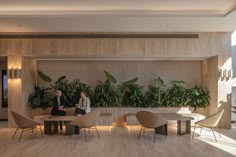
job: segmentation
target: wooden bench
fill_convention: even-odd
[[[195,122],[200,120],[205,119],[205,116],[201,114],[197,113],[180,113],[178,114],[184,115],[190,117],[194,118],[193,119],[191,122],[191,126],[193,126]],[[136,118],[136,113],[127,113],[126,116],[127,125],[140,125],[140,124]],[[169,124],[176,124],[176,121],[169,120]],[[160,114],[162,113],[157,113]]]
[[[127,113],[126,115],[126,119],[127,125],[140,125],[140,124],[137,119],[136,117],[136,113]]]
[[[112,113],[101,113],[100,116],[98,123],[98,126],[112,126],[113,124],[113,122]],[[52,115],[47,114],[49,115],[42,115],[34,116],[34,119],[38,121],[42,124],[45,123],[41,120],[49,117]]]
[[[100,117],[99,120],[98,125],[103,126],[112,126],[113,124],[113,122],[112,113],[100,113]]]

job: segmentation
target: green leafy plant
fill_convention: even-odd
[[[41,108],[45,109],[49,107],[50,107],[50,101],[52,97],[51,93],[49,92],[50,88],[40,88],[39,86],[35,85],[34,88],[34,92],[30,94],[28,98],[28,102],[34,110],[34,108]]]
[[[185,81],[179,80],[173,80],[172,82],[171,80],[171,85],[172,85],[167,91],[166,97],[164,102],[162,103],[166,103],[169,106],[175,107],[184,106],[186,105],[186,90],[183,85],[185,84]]]
[[[47,75],[41,71],[37,70],[38,75],[41,79],[47,83],[48,83],[49,87],[54,90],[61,88],[65,88],[64,85],[65,87],[68,83],[68,80],[66,80],[66,76],[62,76],[60,77],[53,83],[51,78]]]
[[[194,110],[195,112],[197,108],[201,107],[205,108],[210,105],[210,99],[209,92],[205,91],[201,88],[197,86],[194,86],[196,87],[187,90],[187,100],[186,104],[194,108]]]
[[[63,96],[67,105],[70,106],[71,106],[70,97],[69,86],[69,82],[66,78],[66,76],[63,76],[59,77],[54,83],[50,77],[41,71],[37,70],[38,74],[38,75],[41,79],[47,83],[48,83],[49,87],[48,87],[51,91],[53,93],[58,89],[62,90]]]
[[[53,92],[58,89],[60,89],[62,92],[65,100],[68,106],[72,106],[71,107],[78,103],[78,102],[80,98],[80,92],[83,91],[87,92],[88,95],[92,97],[92,93],[93,94],[91,86],[89,86],[86,84],[79,81],[81,80],[77,79],[76,79],[71,82],[69,82],[66,78],[66,76],[63,76],[59,77],[54,83],[52,80],[49,76],[38,70],[37,72],[38,72],[39,77],[49,85],[49,89]]]
[[[143,100],[143,87],[136,84],[138,78],[136,78],[123,82],[119,84],[116,78],[108,72],[104,71],[106,77],[106,81],[104,82],[100,82],[96,88],[95,87],[94,98],[95,106],[107,106],[105,107],[112,106],[142,106],[144,105]]]
[[[143,87],[144,86],[141,86],[136,83],[138,80],[138,78],[133,78],[133,79],[123,82],[117,86],[116,92],[120,103],[121,104],[124,106],[130,106],[139,107],[143,107],[144,105]]]
[[[149,85],[148,87],[148,91],[146,93],[145,97],[145,101],[148,105],[149,106],[154,107],[163,106],[167,104],[164,104],[164,101],[166,97],[166,93],[164,89],[165,87],[164,81],[159,77],[158,77],[153,80],[153,85]]]
[[[113,75],[106,71],[104,72],[106,79],[103,83],[101,80],[95,88],[93,93],[92,87],[82,82],[78,79],[72,81],[68,81],[65,76],[59,77],[56,81],[52,81],[50,77],[38,70],[38,75],[41,79],[47,83],[48,87],[46,88],[42,88],[35,86],[34,92],[29,96],[28,101],[31,105],[33,109],[38,107],[45,108],[50,106],[50,100],[54,95],[54,91],[58,89],[62,90],[64,98],[69,106],[73,106],[79,102],[80,96],[80,91],[86,91],[91,100],[92,106],[97,107],[108,107],[123,106],[144,107],[148,106],[152,107],[167,106],[177,107],[184,106],[189,106],[194,107],[194,111],[199,107],[206,107],[210,105],[210,97],[208,92],[197,86],[193,88],[185,89],[184,86],[185,82],[181,80],[177,80],[171,81],[171,86],[167,90],[163,80],[159,77],[155,78],[152,84],[148,86],[148,90],[144,97],[143,92],[143,86],[137,85],[138,77],[119,83]]]
[[[113,93],[115,100],[117,106],[120,106],[120,101],[119,103],[118,97],[116,91],[117,81],[114,76],[109,73],[110,72],[104,71],[107,81],[108,81]]]
[[[96,87],[94,91],[94,95],[93,100],[94,101],[93,105],[96,107],[104,107],[115,106],[116,104],[116,96],[113,90],[113,88],[110,82],[111,81],[106,80],[105,82],[98,81],[99,83]]]
[[[79,79],[76,79],[74,80],[68,84],[68,95],[69,93],[68,98],[69,100],[71,105],[69,106],[73,106],[79,102],[80,97],[80,93],[81,91],[85,91],[88,95],[88,97],[92,98],[93,96],[93,92],[92,87],[86,84],[81,82]]]

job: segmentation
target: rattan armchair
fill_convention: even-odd
[[[195,129],[198,127],[201,128],[201,133],[202,131],[202,129],[203,127],[211,129],[214,136],[216,143],[217,141],[217,139],[214,132],[214,128],[216,128],[217,127],[222,116],[224,112],[224,110],[222,110],[202,120],[196,122],[194,128],[192,136],[193,139],[195,133]],[[220,132],[219,134],[220,138],[221,138]]]
[[[142,125],[139,133],[138,138],[139,140],[142,130],[146,128],[153,128],[154,130],[154,143],[155,141],[155,134],[156,136],[155,129],[162,126],[165,130],[165,134],[167,137],[167,122],[168,124],[167,120],[166,120],[159,115],[157,114],[151,113],[153,112],[143,111],[139,111],[136,115],[136,117],[140,124]]]
[[[92,111],[94,112],[90,112],[84,115],[79,117],[70,123],[70,125],[76,126],[80,129],[83,129],[85,134],[86,141],[87,143],[87,136],[86,129],[89,129],[90,132],[90,129],[95,129],[99,138],[100,138],[100,136],[98,130],[96,126],[99,119],[100,113],[100,111]],[[70,137],[71,139],[72,134]]]
[[[15,122],[17,126],[17,128],[12,138],[13,140],[19,128],[22,129],[20,136],[18,140],[19,143],[21,139],[24,132],[31,130],[32,130],[32,134],[33,132],[33,130],[37,128],[38,125],[39,127],[38,129],[40,130],[42,138],[43,138],[43,132],[42,134],[41,124],[38,122],[24,116],[13,111],[11,111],[11,113]]]

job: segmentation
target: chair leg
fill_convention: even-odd
[[[195,123],[194,129],[192,134],[192,138],[194,138],[195,131],[196,127],[196,125]]]
[[[70,134],[70,139],[71,139],[73,134],[76,134],[76,131],[75,133],[76,129],[77,129],[79,133],[80,129],[81,128],[74,126],[75,128],[74,129],[74,133]]]
[[[33,128],[34,129],[32,126],[32,134],[34,134]]]
[[[20,142],[24,131],[24,130],[23,128],[20,136],[18,140],[18,142]]]
[[[84,131],[86,140],[87,143],[87,138],[86,129],[84,127]]]
[[[97,127],[95,126],[96,131],[99,138],[100,138],[100,137]]]
[[[143,128],[143,134],[145,134],[145,128]]]
[[[156,135],[155,132],[155,128],[154,130],[154,144],[155,142]]]
[[[13,136],[12,138],[13,140],[18,130],[18,127],[15,131]]]
[[[59,122],[60,128],[61,132],[63,129],[63,122],[61,121]]]
[[[219,129],[217,129],[217,133],[218,132],[220,138],[222,138],[221,133],[220,134]]]
[[[164,125],[164,127],[165,137],[167,137],[167,125]]]
[[[217,140],[213,129],[211,128],[213,134],[216,142],[217,142]]]
[[[138,138],[139,139],[143,128],[142,125],[139,133]]]
[[[73,134],[70,134],[69,138],[71,139]]]
[[[43,138],[43,133],[41,127],[41,125],[39,125],[40,130],[42,138]]]

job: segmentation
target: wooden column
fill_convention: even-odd
[[[8,114],[8,126],[11,127],[15,127],[16,125],[11,114],[10,115],[10,111],[15,111],[21,114],[23,114],[21,109],[22,105],[21,103],[22,101],[22,81],[20,78],[16,79],[9,78],[9,75],[8,78]],[[18,68],[18,69],[22,69],[22,56],[14,55],[9,55],[8,58],[8,67],[7,65],[8,70]]]
[[[205,90],[209,91],[210,97],[211,97],[210,101],[210,105],[211,106],[200,112],[206,116],[208,116],[216,112],[217,112],[218,108],[217,110],[218,90],[218,56],[214,56],[216,57],[213,57],[206,59],[202,61],[202,86]]]
[[[16,125],[11,114],[10,115],[10,111],[14,111],[18,113],[22,114],[26,116],[30,116],[30,107],[27,102],[28,95],[33,91],[34,83],[34,77],[32,77],[33,71],[32,69],[35,67],[36,63],[33,59],[32,57],[29,57],[17,55],[9,55],[8,58],[8,70],[13,69],[20,69],[21,71],[21,76],[18,78],[8,78],[8,113],[8,126],[11,127],[15,127]]]

